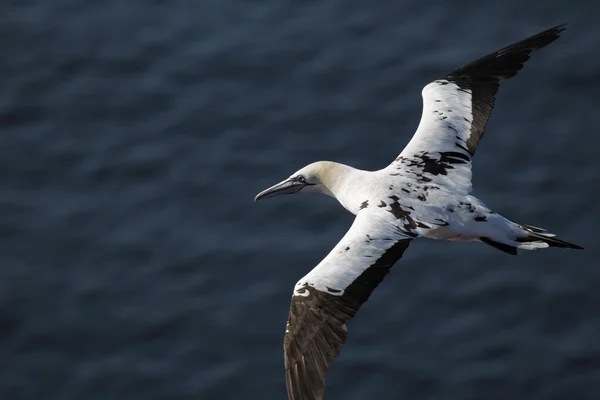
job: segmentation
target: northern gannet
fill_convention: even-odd
[[[564,24],[552,28],[460,67],[425,86],[422,92],[423,104],[422,118],[415,134],[403,151],[389,166],[377,171],[366,171],[330,161],[315,162],[301,169],[285,180],[258,194],[255,200],[296,193],[324,193],[337,199],[341,205],[356,216],[348,232],[326,257],[295,285],[284,340],[284,359],[289,400],[323,399],[325,375],[346,339],[346,321],[352,318],[407,248],[412,240],[420,237],[458,241],[480,241],[515,256],[518,249],[534,250],[549,247],[583,249],[577,245],[558,239],[543,229],[513,222],[487,208],[482,201],[471,195],[471,161],[491,114],[500,80],[515,76],[533,52],[555,41],[566,27]]]

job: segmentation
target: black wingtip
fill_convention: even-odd
[[[548,45],[558,39],[563,31],[567,29],[568,23],[564,23],[548,29],[522,40],[505,47],[494,54],[494,57],[500,58],[512,53],[512,57],[524,57],[520,60],[522,65],[530,57],[528,57],[531,52],[538,50]]]
[[[560,24],[551,29],[555,30],[559,33],[567,29],[569,23],[563,23],[561,24]]]
[[[569,23],[564,23],[548,29],[537,34],[521,42],[529,42],[537,44],[540,47],[534,48],[531,50],[536,50],[545,46],[551,43],[560,37],[563,31],[567,29]],[[514,44],[518,46],[518,43]],[[513,46],[508,46],[509,48]]]
[[[500,79],[510,78],[515,76],[529,58],[531,53],[548,45],[558,39],[563,31],[567,28],[568,24],[563,23],[505,47],[460,67],[446,75],[445,79],[454,80],[460,77],[469,76],[474,77]]]

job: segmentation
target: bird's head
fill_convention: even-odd
[[[255,201],[285,194],[306,193],[323,193],[333,196],[331,188],[336,179],[339,174],[340,164],[326,161],[319,161],[306,166],[294,173],[288,178],[261,192],[255,197]]]

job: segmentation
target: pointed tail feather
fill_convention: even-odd
[[[556,238],[554,234],[548,233],[543,229],[522,224],[519,224],[519,227],[527,232],[527,236],[517,239],[521,244],[517,247],[532,250],[536,248],[549,247],[553,247],[577,249],[584,249],[581,246],[568,242]],[[540,246],[543,243],[547,245]]]
[[[544,229],[528,225],[512,223],[522,230],[521,236],[513,240],[509,240],[500,242],[496,239],[492,239],[488,237],[479,237],[480,241],[506,253],[513,255],[517,255],[517,248],[528,250],[535,250],[549,247],[553,247],[577,249],[584,249],[581,246],[568,242],[556,238],[554,234],[548,232]]]
[[[546,235],[546,236],[553,237],[557,235],[549,233],[545,229],[537,227],[531,225],[521,224],[516,224],[520,227],[525,230],[536,233],[542,233]]]

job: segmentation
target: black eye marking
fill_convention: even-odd
[[[299,175],[296,177],[296,181],[300,182],[301,183],[306,183],[306,180],[304,176],[303,175]]]

